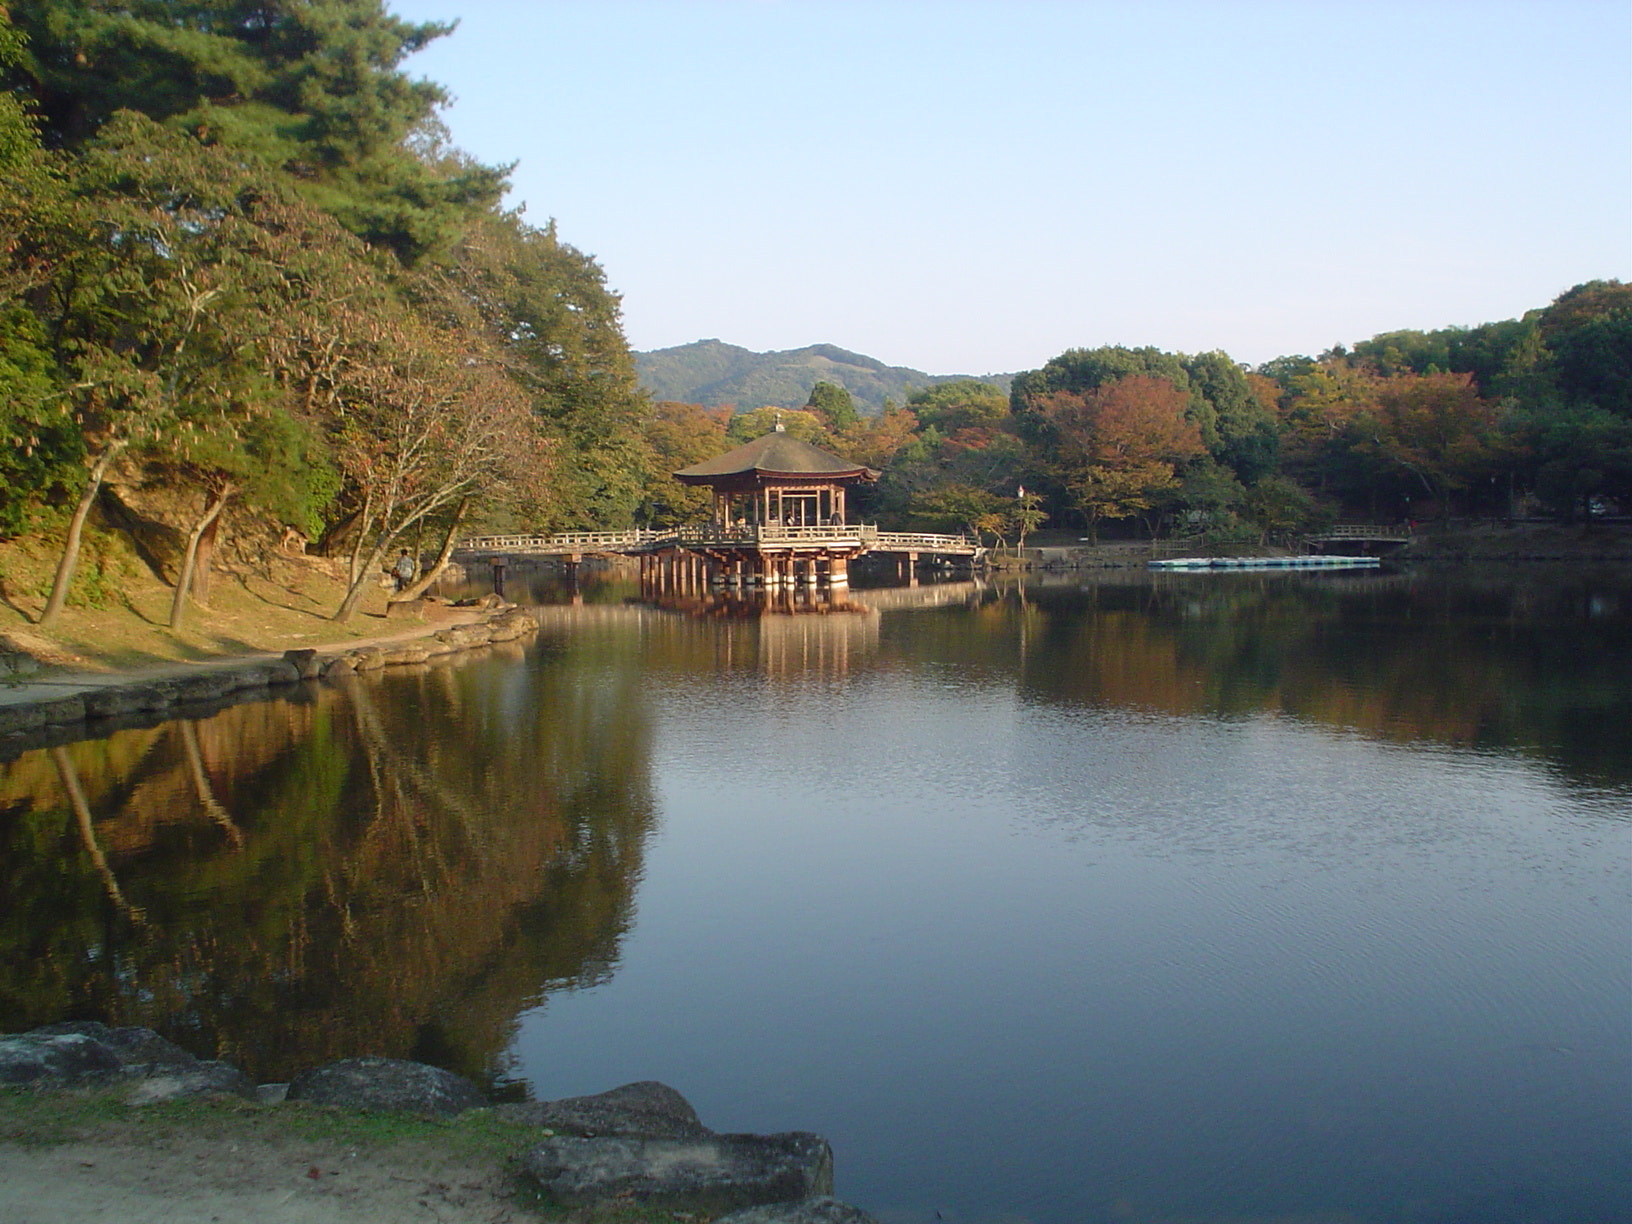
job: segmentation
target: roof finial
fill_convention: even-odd
[[[774,432],[780,433],[785,432],[780,409],[775,414]]]

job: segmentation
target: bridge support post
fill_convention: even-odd
[[[830,558],[828,578],[828,587],[848,587],[848,558],[836,555]]]

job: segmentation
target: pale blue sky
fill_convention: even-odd
[[[1588,278],[1632,279],[1632,5],[1623,0],[1384,0],[904,3],[897,0],[387,0],[405,18],[461,20],[459,29],[406,63],[457,95],[446,117],[456,143],[488,162],[517,161],[513,197],[536,225],[556,217],[562,238],[597,257],[624,302],[626,333],[637,350],[715,337],[760,351],[829,342],[934,374],[1032,369],[1066,348],[1118,343],[1193,352],[1218,348],[1245,362],[1318,351],[1399,327],[1429,328],[1514,317]]]

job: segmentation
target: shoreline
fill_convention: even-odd
[[[0,687],[0,760],[39,747],[54,746],[140,723],[214,711],[225,706],[324,680],[333,683],[355,673],[430,662],[529,636],[540,628],[536,614],[493,599],[468,606],[429,604],[441,610],[431,621],[400,632],[275,653],[264,651],[108,672],[50,671],[15,678]]]

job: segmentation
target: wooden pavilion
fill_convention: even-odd
[[[711,488],[714,497],[709,524],[679,530],[672,546],[652,555],[643,565],[643,576],[664,587],[700,587],[713,585],[846,584],[849,560],[867,551],[877,531],[849,522],[845,495],[852,485],[878,480],[879,472],[788,435],[779,422],[773,431],[724,454],[673,473],[682,484]]]
[[[773,431],[724,454],[672,474],[681,484],[710,487],[713,493],[712,525],[722,530],[751,525],[793,527],[838,526],[846,523],[845,492],[850,485],[877,480],[881,473],[788,435],[779,422]]]

